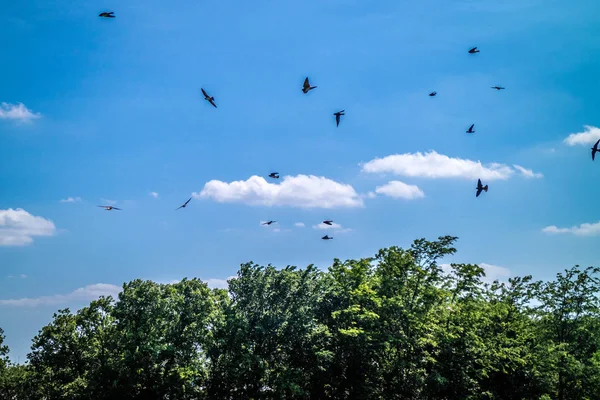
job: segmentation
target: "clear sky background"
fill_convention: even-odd
[[[599,137],[600,45],[599,8],[595,1],[521,0],[426,0],[417,2],[340,0],[274,1],[118,1],[30,0],[4,3],[0,19],[1,54],[0,115],[0,322],[15,360],[23,361],[34,335],[60,307],[78,308],[101,294],[116,294],[122,282],[138,278],[167,282],[197,276],[219,287],[246,261],[278,266],[315,264],[325,269],[335,257],[342,259],[365,257],[390,244],[408,247],[414,238],[458,235],[458,254],[448,261],[486,264],[491,278],[530,274],[547,280],[566,267],[599,264],[600,224],[600,160],[591,161],[590,148]],[[490,186],[489,192],[475,199],[477,177]],[[306,75],[318,88],[304,95],[300,90]],[[216,110],[201,97],[200,86],[216,99]],[[339,224],[326,231],[316,224],[327,218]],[[338,129],[332,112],[346,109]],[[96,205],[112,204],[124,210],[107,212]],[[100,19],[97,13],[113,10],[115,19]],[[274,170],[282,174],[279,182],[265,177]],[[173,210],[194,195],[187,209]],[[478,55],[467,54],[472,45],[482,50]],[[266,220],[279,221],[268,228],[259,224]],[[475,135],[464,133],[475,122]],[[490,88],[496,84],[507,88],[499,92]],[[327,232],[334,240],[319,240]]]

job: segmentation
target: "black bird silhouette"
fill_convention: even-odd
[[[475,130],[473,130],[474,126],[474,124],[472,124],[466,132],[467,133],[475,133]]]
[[[476,190],[477,190],[476,194],[476,198],[477,196],[478,198],[482,191],[488,192],[488,185],[483,186],[481,181],[482,180],[478,179],[478,182]]]
[[[490,88],[498,90],[502,90],[506,88],[499,86],[493,86]]]
[[[330,220],[326,220],[322,222],[325,224],[331,226],[334,221]]]
[[[342,110],[332,114],[335,115],[336,121],[336,126],[339,126],[341,116],[346,115],[344,114],[345,110]]]
[[[270,225],[278,221],[270,221],[262,223],[262,225]]]
[[[214,97],[209,96],[206,91],[202,88],[201,89],[201,90],[204,96],[205,100],[206,100],[216,108],[218,108],[217,107],[214,101],[215,100]]]
[[[115,18],[114,12],[103,12],[99,14],[99,17],[110,18]]]
[[[470,54],[474,54],[480,52],[477,48],[478,47],[474,47],[472,48],[468,51]]]
[[[311,90],[317,88],[317,86],[311,86],[309,82],[309,78],[307,76],[306,78],[303,85],[302,92],[306,94],[307,93]]]
[[[330,240],[334,238],[332,237],[330,237],[327,235],[324,236],[320,239],[326,240]]]
[[[177,210],[181,208],[185,208],[191,200],[193,198],[189,198],[185,203],[176,209],[174,210]]]
[[[438,94],[436,93],[438,92],[434,91],[430,93],[429,96],[432,97],[436,96]]]
[[[598,152],[600,152],[599,146],[600,142],[600,138],[594,145],[591,149],[592,151],[592,158],[593,162],[595,158],[595,154]]]
[[[115,210],[120,210],[122,209],[112,206],[108,205],[110,206],[108,206],[99,205],[97,206],[103,208],[108,211]]]
[[[279,179],[280,177],[278,172],[273,172],[268,175],[270,178]]]

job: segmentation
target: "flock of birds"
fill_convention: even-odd
[[[311,85],[308,77],[306,77],[303,84],[302,91],[305,94],[318,87],[315,85]],[[483,185],[480,178],[478,180],[476,189],[476,197],[480,196],[482,192],[488,192],[488,185]],[[213,107],[217,108],[214,97],[209,95],[204,88],[200,89],[206,101],[210,103]],[[345,110],[341,110],[334,113],[336,123],[336,127],[339,127],[341,117],[345,115]],[[596,153],[600,152],[600,138],[591,149],[592,151],[592,161],[594,161]],[[98,17],[107,18],[115,18],[114,12],[101,12]],[[97,206],[109,211],[116,210],[120,210],[122,209],[108,205],[106,206]],[[267,177],[274,179],[279,179],[280,177],[279,172],[271,172]],[[481,52],[476,46],[468,50],[468,54],[475,54]],[[473,134],[477,131],[474,130],[475,124],[472,124],[465,133]],[[490,87],[498,91],[506,89],[506,88],[495,84],[495,86]],[[186,208],[191,199],[190,197],[187,201],[176,209]],[[326,220],[321,223],[332,227],[333,221],[331,220]],[[429,93],[429,97],[435,97],[437,94],[436,90]],[[278,221],[270,221],[261,224],[268,226]],[[326,240],[330,240],[334,238],[326,235],[320,239]]]

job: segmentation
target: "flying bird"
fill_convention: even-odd
[[[278,221],[270,221],[262,223],[262,225],[270,225]]]
[[[122,209],[112,206],[108,205],[110,206],[108,206],[99,205],[97,206],[103,208],[108,211],[115,210],[120,210]]]
[[[478,47],[474,47],[472,48],[468,51],[470,54],[474,54],[479,52],[481,51],[476,48]]]
[[[599,144],[600,146],[600,138],[594,145],[591,149],[592,151],[592,160],[596,159],[595,158],[595,154],[600,151]]]
[[[499,86],[493,86],[490,88],[498,90],[502,90],[506,88]]]
[[[188,203],[190,202],[192,198],[189,198],[185,203],[176,209],[174,210],[178,210],[178,209],[187,207]]]
[[[433,97],[437,95],[437,93],[438,92],[434,91],[428,94],[430,95],[428,96]]]
[[[273,172],[268,175],[271,178],[275,179],[279,179],[280,177],[278,172]]]
[[[326,220],[324,221],[323,222],[323,223],[329,226],[331,226],[333,222],[332,220]]]
[[[474,128],[474,124],[472,124],[466,132],[467,133],[475,133],[475,130],[472,128]]]
[[[214,101],[215,100],[214,97],[209,96],[206,91],[202,88],[201,89],[201,90],[204,96],[205,100],[206,100],[216,108],[218,108],[217,107]]]
[[[99,14],[99,17],[110,18],[115,18],[114,12],[103,12]]]
[[[311,86],[309,82],[309,78],[307,76],[306,78],[303,85],[302,92],[306,94],[307,93],[311,90],[317,88],[317,86]]]
[[[333,238],[334,237],[330,237],[327,235],[324,236],[320,239],[327,240],[332,240]]]
[[[345,110],[342,110],[332,114],[335,115],[336,121],[336,126],[339,126],[341,116],[346,115],[344,114]]]
[[[478,182],[476,190],[477,190],[476,194],[476,198],[477,196],[478,198],[482,191],[488,192],[488,185],[483,186],[481,181],[482,180],[478,179]]]

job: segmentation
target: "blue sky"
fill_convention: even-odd
[[[598,6],[590,0],[569,4],[557,1],[424,1],[413,3],[390,1],[220,2],[174,1],[85,2],[32,0],[5,4],[0,19],[0,35],[5,38],[0,65],[0,177],[0,326],[5,330],[13,358],[23,360],[32,338],[59,307],[77,308],[98,295],[116,293],[122,282],[137,278],[168,281],[197,276],[218,287],[243,262],[328,266],[334,257],[343,259],[369,256],[389,245],[409,246],[413,238],[459,235],[457,256],[447,261],[485,263],[500,276],[532,274],[541,280],[575,264],[590,265],[598,262],[600,159],[592,164],[589,148],[600,133],[597,101],[600,39],[597,34]],[[489,192],[474,198],[477,176],[490,186]],[[327,231],[312,227],[327,218],[341,225]],[[218,108],[211,107],[199,94],[202,86],[215,98]],[[305,95],[300,90],[306,75],[318,88]],[[99,19],[98,12],[115,10],[116,19]],[[347,110],[338,129],[332,112]],[[281,172],[280,181],[262,180],[272,171]],[[123,211],[103,211],[98,204],[114,204]],[[173,211],[194,193],[194,198],[186,209]],[[259,222],[273,219],[280,223],[264,228]],[[482,53],[469,55],[470,46],[478,46]],[[489,89],[496,84],[507,87],[502,92]],[[476,135],[464,132],[474,122]],[[319,240],[327,232],[334,240]]]

